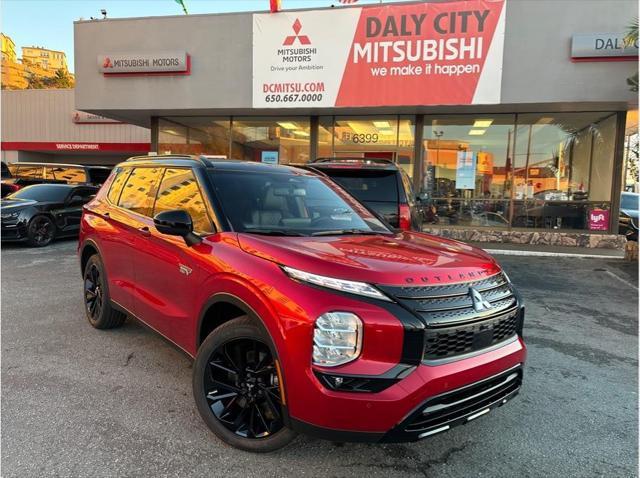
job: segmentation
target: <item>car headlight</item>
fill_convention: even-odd
[[[287,266],[283,266],[283,270],[292,278],[301,281],[327,288],[358,295],[365,296],[382,300],[389,301],[392,300],[371,285],[363,282],[344,280],[310,273],[295,269]]]
[[[320,366],[331,367],[341,365],[356,359],[360,355],[362,344],[362,331],[363,327],[361,319],[355,314],[347,312],[328,312],[318,317],[315,322],[313,338],[313,363]]]
[[[19,212],[13,212],[9,213],[4,213],[0,214],[0,219],[8,219],[15,218],[19,216]]]

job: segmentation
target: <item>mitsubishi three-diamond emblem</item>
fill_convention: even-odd
[[[471,297],[473,304],[474,310],[478,312],[491,309],[492,307],[491,303],[485,299],[477,289],[470,287],[469,290],[469,294]]]
[[[285,46],[289,46],[294,44],[296,40],[302,45],[310,45],[311,42],[308,36],[300,34],[302,27],[300,20],[296,18],[295,22],[293,23],[292,28],[294,32],[294,35],[286,36],[283,45]]]

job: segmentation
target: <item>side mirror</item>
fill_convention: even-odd
[[[74,195],[69,199],[67,204],[70,206],[82,205],[86,202],[84,197],[79,195]]]
[[[170,235],[182,237],[187,245],[191,247],[201,242],[203,240],[193,232],[193,224],[189,213],[183,210],[169,210],[157,214],[154,218],[154,224],[156,228],[160,233]]]

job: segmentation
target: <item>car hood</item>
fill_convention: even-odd
[[[422,233],[403,232],[393,235],[361,235],[313,237],[278,237],[239,233],[238,240],[241,248],[248,253],[284,265],[312,273],[343,279],[390,285],[422,285],[476,280],[499,272],[500,268],[492,257],[483,251],[465,244]]]
[[[5,210],[12,210],[37,204],[38,202],[34,200],[20,199],[3,199],[0,203],[0,209],[4,211]]]

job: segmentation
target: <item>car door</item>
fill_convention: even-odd
[[[193,257],[209,247],[201,243],[189,248],[181,237],[165,235],[157,231],[153,224],[153,219],[147,218],[148,233],[141,241],[135,257],[135,271],[136,283],[140,289],[135,306],[136,314],[151,326],[183,348],[188,347],[192,332],[192,328],[188,326],[197,312],[194,299],[198,284],[202,282],[201,271],[196,265]],[[165,171],[158,190],[153,210],[153,215],[169,210],[181,209],[189,212],[192,218],[195,232],[199,234],[208,234],[214,231],[202,191],[193,170],[189,168],[169,167]]]
[[[98,191],[94,188],[82,187],[78,187],[72,189],[61,208],[57,209],[54,214],[58,230],[62,231],[65,235],[77,234],[79,231],[83,205],[87,203],[94,194]]]
[[[103,257],[106,268],[109,290],[112,300],[129,312],[134,313],[134,300],[136,289],[134,273],[133,258],[139,245],[139,232],[141,212],[148,211],[152,204],[153,199],[150,195],[151,185],[146,181],[149,175],[147,170],[137,171],[144,168],[119,167],[116,172],[107,195],[107,202],[94,208],[93,213],[100,215],[106,225],[100,234],[100,252]]]

